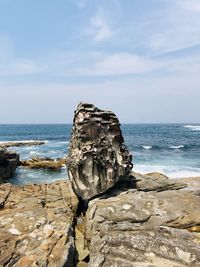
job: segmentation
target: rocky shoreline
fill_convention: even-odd
[[[92,199],[86,206],[77,198],[72,189],[69,181],[60,181],[49,184],[18,186],[7,184],[0,184],[0,266],[73,266],[138,266],[199,266],[200,260],[200,211],[199,191],[187,189],[190,184],[190,180],[185,184],[185,178],[178,179],[178,184],[155,173],[150,176],[135,174],[126,181],[119,181],[117,185],[99,197]],[[195,182],[200,188],[200,177],[196,177],[191,183]],[[157,175],[161,176],[158,181]]]
[[[132,158],[124,143],[119,122],[115,114],[109,111],[103,111],[90,104],[81,103],[75,112],[74,122],[69,153],[66,163],[69,174],[69,180],[56,182],[49,184],[17,186],[6,183],[0,184],[0,266],[11,267],[47,266],[52,267],[108,267],[184,267],[188,266],[199,267],[200,261],[200,177],[194,178],[170,179],[161,173],[150,173],[143,175],[132,172]],[[24,166],[32,168],[46,168],[52,164],[52,168],[57,168],[50,159],[46,158],[23,162]]]

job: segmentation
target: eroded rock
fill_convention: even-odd
[[[74,121],[70,145],[69,155],[67,161],[68,174],[74,189],[81,198],[85,200],[89,199],[105,191],[113,186],[118,180],[120,176],[130,175],[129,174],[132,168],[132,158],[127,149],[124,143],[124,141],[120,127],[119,120],[113,112],[100,110],[93,105],[80,103],[75,112]]]

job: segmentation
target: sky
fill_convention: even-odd
[[[71,123],[73,119],[73,113],[79,102],[93,103],[100,108],[111,110],[116,113],[122,123],[200,123],[200,0],[55,0],[0,0],[0,123]]]

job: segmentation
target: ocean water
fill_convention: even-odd
[[[122,124],[122,131],[126,144],[133,155],[134,171],[142,173],[157,171],[161,172],[172,178],[177,177],[185,177],[200,176],[200,124],[187,125],[185,124]],[[71,125],[58,124],[52,125],[0,125],[0,141],[46,140],[46,144],[39,146],[15,147],[8,149],[18,151],[21,159],[28,159],[34,157],[50,157],[56,159],[67,155],[71,131]],[[30,170],[22,168],[18,168],[16,174],[9,182],[16,184],[25,184],[49,182],[67,178],[67,171],[65,167],[59,171],[35,170]]]

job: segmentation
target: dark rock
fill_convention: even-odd
[[[118,180],[120,176],[130,175],[129,174],[132,168],[132,158],[125,145],[120,126],[119,120],[113,112],[100,110],[93,105],[80,103],[75,112],[74,121],[70,145],[69,155],[67,161],[68,174],[74,189],[79,196],[85,200],[89,199],[105,191],[113,186]]]
[[[19,156],[18,154],[14,152],[10,152],[8,151],[4,148],[0,147],[0,182],[1,182],[5,179],[7,179],[13,176],[17,167],[17,166],[19,162]]]

